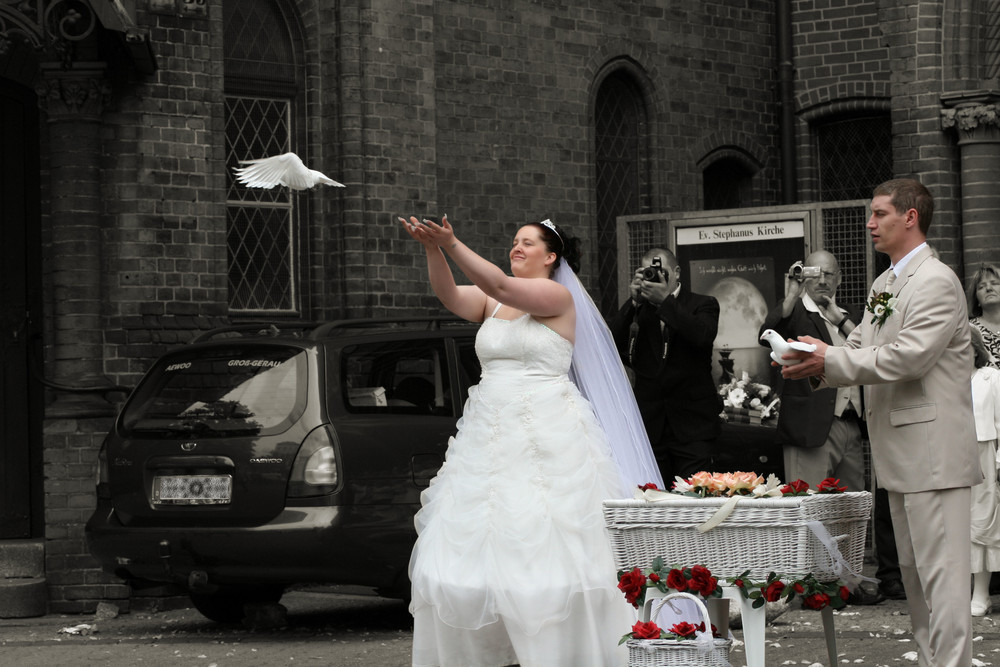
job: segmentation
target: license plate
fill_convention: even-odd
[[[189,476],[158,476],[154,478],[153,489],[153,503],[161,505],[194,505],[227,504],[231,501],[232,479],[230,475],[191,475]]]

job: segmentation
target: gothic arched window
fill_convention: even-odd
[[[609,315],[617,310],[617,240],[616,217],[641,213],[648,183],[645,139],[648,134],[646,112],[641,93],[633,78],[621,69],[607,76],[597,91],[595,107],[597,233],[599,304],[602,313]]]
[[[224,25],[224,65],[227,192],[227,235],[229,304],[232,314],[268,313],[293,315],[300,312],[299,277],[299,212],[297,199],[286,187],[269,190],[247,188],[235,181],[233,171],[239,160],[265,157],[296,150],[301,143],[303,78],[301,60],[297,53],[298,44],[284,6],[276,0],[227,0],[223,3]]]

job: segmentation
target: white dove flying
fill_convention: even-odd
[[[765,340],[770,344],[772,351],[769,357],[780,365],[794,365],[801,362],[797,359],[783,359],[782,355],[786,354],[789,350],[794,350],[806,352],[815,352],[816,346],[812,344],[795,341],[791,342],[786,341],[778,333],[771,329],[767,329],[760,335],[761,340]]]
[[[345,187],[318,171],[307,168],[295,153],[289,152],[283,154],[265,158],[250,160],[241,160],[240,163],[248,166],[233,169],[237,180],[248,187],[270,189],[278,185],[287,186],[294,190],[310,189],[320,183],[338,187]]]

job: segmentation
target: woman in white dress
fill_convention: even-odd
[[[1000,432],[1000,370],[987,365],[991,356],[985,345],[982,334],[977,328],[972,327],[972,344],[975,355],[975,369],[972,379],[972,391],[977,435],[980,453],[980,463],[984,476],[984,481],[972,488],[972,552],[973,593],[971,601],[971,615],[984,617],[991,609],[989,587],[992,572],[1000,571],[1000,496],[998,448],[997,439]]]
[[[634,612],[617,588],[616,571],[602,516],[603,499],[631,497],[633,485],[660,480],[632,395],[609,334],[600,363],[575,364],[574,340],[599,337],[608,330],[567,264],[578,245],[548,220],[519,228],[509,253],[513,278],[457,240],[446,216],[440,222],[400,219],[409,234],[425,247],[431,286],[446,309],[468,320],[483,323],[475,344],[482,366],[482,381],[472,389],[440,471],[422,495],[422,507],[415,519],[418,535],[411,561],[414,666],[498,667],[517,663],[524,667],[604,667],[626,664],[627,656],[617,641],[634,623]],[[597,371],[592,383],[614,386],[611,399],[631,430],[612,451],[606,431],[615,426],[601,422],[577,385],[586,386],[584,375]],[[474,284],[457,286],[442,250]]]

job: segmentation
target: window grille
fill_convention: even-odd
[[[875,186],[893,177],[892,166],[891,121],[888,113],[863,117],[840,118],[817,125],[815,129],[818,151],[820,179],[820,201],[837,201],[864,198],[870,199],[872,190]]]
[[[232,314],[268,313],[278,315],[294,315],[301,312],[298,291],[298,256],[299,214],[296,197],[285,187],[276,187],[270,190],[246,187],[236,181],[233,172],[241,160],[269,157],[294,150],[295,101],[299,87],[294,47],[282,9],[274,0],[227,0],[223,4],[224,12],[226,168],[227,180],[227,242],[229,305]]]
[[[867,219],[868,208],[865,202],[849,203],[821,207],[823,242],[823,247],[837,258],[840,268],[842,281],[837,290],[836,299],[838,303],[861,305],[867,301],[868,291],[872,276],[872,268],[869,264],[870,260],[870,238],[865,226]]]
[[[640,213],[641,203],[641,158],[640,138],[646,134],[645,112],[638,92],[632,82],[623,74],[613,74],[605,79],[598,92],[595,110],[595,123],[597,186],[597,218],[598,284],[601,311],[606,317],[617,311],[617,251],[616,216]]]

